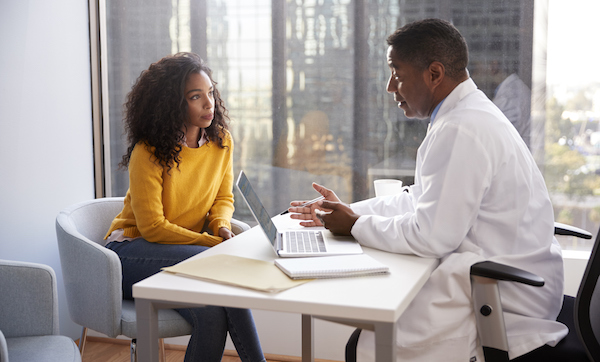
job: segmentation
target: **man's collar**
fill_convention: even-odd
[[[444,102],[446,98],[444,98],[434,109],[430,117],[430,122],[432,125],[438,112],[441,106]]]
[[[467,78],[466,80],[458,84],[436,107],[432,113],[430,117],[430,124],[433,124],[434,119],[437,117],[440,111],[442,115],[448,111],[446,110],[453,108],[455,103],[477,89],[477,86],[471,78]],[[442,103],[448,104],[442,109]]]

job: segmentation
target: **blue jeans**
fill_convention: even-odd
[[[208,361],[221,361],[228,331],[242,362],[252,362],[265,361],[256,330],[251,312],[247,309],[231,308],[212,306],[197,308],[176,309],[194,328],[186,351],[185,362]],[[119,242],[110,242],[106,247],[116,252],[121,260],[123,280],[122,285],[124,299],[132,299],[132,285],[158,272],[162,268],[176,264],[209,248],[197,245],[176,245],[152,243],[140,238],[129,241]]]

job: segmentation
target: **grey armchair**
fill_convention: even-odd
[[[133,300],[122,300],[122,270],[119,258],[115,252],[104,247],[104,237],[113,219],[123,208],[123,197],[90,200],[67,207],[59,213],[56,222],[58,245],[70,316],[75,323],[83,326],[80,348],[82,355],[84,350],[87,328],[100,332],[110,337],[121,335],[131,338],[131,360],[135,361],[135,341],[137,334],[135,306]],[[187,335],[191,333],[191,326],[173,309],[160,309],[159,314],[159,336],[161,340],[161,356],[164,361],[164,349],[163,338]],[[249,225],[232,219],[232,231],[236,234],[249,229]]]
[[[82,361],[74,341],[68,337],[59,335],[58,314],[58,303],[56,277],[53,269],[45,265],[32,263],[0,260],[0,362],[18,362],[55,361],[59,362]]]

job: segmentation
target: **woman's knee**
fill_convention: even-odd
[[[198,308],[190,308],[176,309],[182,316],[185,319],[192,325],[194,329],[200,328],[201,329],[211,328],[222,329],[220,328],[227,329],[227,316],[223,307],[209,306]]]

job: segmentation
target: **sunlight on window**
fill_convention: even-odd
[[[591,63],[600,58],[600,48],[590,43],[590,39],[596,39],[600,33],[597,26],[597,15],[600,11],[600,2],[592,0],[578,0],[566,2],[558,0],[550,0],[548,15],[548,34],[546,128],[545,143],[546,155],[543,167],[545,178],[554,205],[556,221],[578,226],[595,233],[600,223],[600,72],[589,72]],[[593,242],[564,238],[560,240],[564,248],[577,249],[589,249]]]

